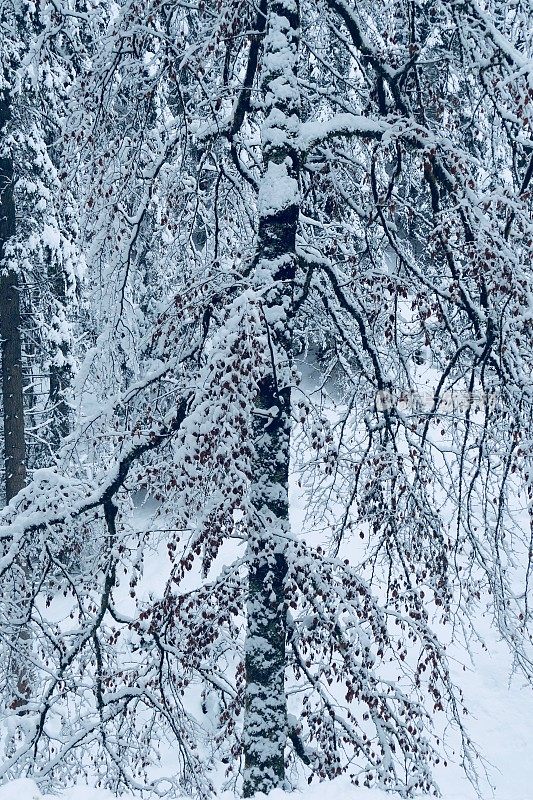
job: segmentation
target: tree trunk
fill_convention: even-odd
[[[298,185],[299,161],[294,135],[299,119],[299,99],[296,78],[299,26],[298,5],[292,0],[274,0],[269,5],[264,52],[263,89],[266,107],[266,118],[262,133],[264,172],[259,194],[259,228],[255,270],[256,284],[264,293],[264,314],[269,344],[264,361],[268,366],[257,395],[254,431],[255,459],[251,492],[254,515],[250,525],[248,546],[249,582],[247,611],[248,623],[245,653],[246,679],[244,733],[244,796],[249,797],[258,792],[267,792],[284,783],[284,752],[287,735],[287,713],[284,683],[286,626],[285,578],[287,571],[286,548],[289,535],[288,480],[290,449],[290,413],[292,370],[292,320],[299,199]]]
[[[5,262],[7,244],[15,233],[15,214],[13,172],[13,162],[7,153],[2,152],[0,159],[0,265],[1,269],[0,284],[0,334],[2,341],[2,390],[4,425],[5,497],[7,503],[24,487],[26,476],[22,363],[20,300],[18,274]],[[0,101],[0,131],[4,131],[10,117],[9,100],[4,96]]]
[[[49,397],[51,409],[50,438],[51,454],[55,456],[62,442],[70,433],[71,410],[67,401],[67,393],[72,381],[72,371],[68,360],[69,354],[69,346],[58,330],[60,344],[50,364],[49,383]],[[60,309],[66,313],[67,305],[66,282],[66,276],[61,266],[50,258],[51,262],[48,267],[48,276],[51,294]]]
[[[7,504],[24,486],[26,479],[26,457],[23,392],[21,326],[19,283],[17,272],[9,265],[8,243],[15,233],[14,173],[13,161],[8,152],[2,151],[0,155],[0,326],[2,361],[2,396],[4,429],[5,499]],[[31,635],[26,624],[19,625],[15,644],[17,652],[13,657],[13,672],[14,680],[12,708],[22,713],[29,695],[31,672],[27,664],[31,641]],[[0,101],[0,130],[3,139],[6,126],[10,118],[9,98],[6,91]]]

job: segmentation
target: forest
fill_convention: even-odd
[[[524,716],[533,706],[533,7],[525,0],[0,0],[0,336],[1,340],[0,639],[0,783],[19,800],[84,784],[113,796],[197,799],[305,791],[316,800],[440,795],[442,769],[452,759],[479,795],[488,755],[471,728],[467,694],[493,641],[507,659],[498,682],[518,681]],[[468,686],[455,666],[469,658]],[[533,800],[530,795],[496,795],[494,800]]]

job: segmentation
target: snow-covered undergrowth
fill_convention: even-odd
[[[292,797],[296,800],[385,800],[390,796],[378,790],[374,790],[354,787],[346,777],[341,777],[332,781],[314,784],[290,795],[280,790],[275,790],[268,795],[268,800],[288,800]],[[0,787],[0,800],[56,800],[56,796],[42,794],[34,782],[28,779],[20,779]],[[113,794],[108,790],[99,789],[83,786],[76,786],[66,790],[59,800],[114,800]],[[442,800],[469,800],[473,796],[470,790],[462,790],[458,787],[443,794]],[[518,794],[510,789],[507,793],[496,796],[502,800],[530,800],[533,796],[530,789]],[[233,800],[234,795],[228,792],[218,794],[218,800]],[[489,800],[491,795],[481,794],[482,800]],[[266,795],[257,795],[258,800],[262,800]]]
[[[346,778],[340,778],[330,782],[312,785],[299,794],[302,800],[383,800],[384,794],[378,791],[365,789],[356,789]],[[43,795],[33,781],[26,779],[21,779],[12,782],[0,788],[0,800],[53,800],[52,795]],[[109,791],[80,786],[68,789],[63,796],[63,800],[110,800],[114,797]],[[269,800],[286,800],[289,795],[279,789],[268,795]],[[229,800],[234,796],[226,792],[219,795],[220,800]],[[259,794],[261,798],[266,797]]]
[[[474,800],[479,797],[483,800],[533,800],[533,759],[531,755],[531,727],[533,720],[533,696],[516,678],[509,681],[509,658],[504,646],[500,645],[490,630],[482,630],[484,619],[479,619],[479,628],[487,644],[487,651],[477,652],[475,670],[465,665],[465,672],[459,658],[455,663],[456,677],[461,679],[466,701],[470,711],[469,728],[486,761],[487,778],[480,780],[479,795],[466,779],[452,752],[446,767],[442,766],[437,775],[442,794],[442,800]],[[344,776],[333,781],[320,783],[314,782],[291,795],[278,790],[268,795],[269,800],[352,800],[385,800],[390,796],[376,790],[357,788]],[[32,780],[20,779],[0,787],[0,800],[53,800],[52,795],[43,794]],[[66,789],[60,796],[60,800],[115,800],[111,791],[79,785]],[[220,792],[215,800],[234,800],[235,796],[232,792]]]

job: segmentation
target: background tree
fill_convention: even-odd
[[[0,303],[3,355],[2,362],[5,463],[4,482],[6,503],[14,499],[36,466],[48,465],[68,428],[69,409],[66,393],[71,366],[68,298],[73,299],[75,278],[76,235],[72,197],[66,187],[62,189],[54,162],[54,140],[71,72],[62,53],[54,52],[48,40],[50,17],[44,7],[36,11],[30,4],[5,2],[0,7],[3,73],[2,86],[3,181],[2,190],[2,299]],[[33,580],[31,566],[25,556],[17,559],[6,597],[11,617],[11,635],[7,641],[3,688],[4,702],[21,713],[31,692],[32,671],[28,664],[31,647],[31,631],[24,609],[27,584]]]
[[[2,338],[2,396],[4,420],[4,452],[5,474],[4,482],[6,501],[10,501],[24,485],[26,474],[26,461],[24,423],[20,299],[20,278],[10,250],[16,229],[16,218],[14,196],[14,166],[9,133],[9,127],[12,117],[14,75],[20,55],[17,44],[5,36],[2,57],[2,73],[0,117],[2,141],[0,189],[1,215],[0,254],[2,264],[2,274],[0,280],[0,334]],[[2,9],[3,23],[12,28],[15,37],[19,20],[15,7]]]

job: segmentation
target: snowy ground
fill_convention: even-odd
[[[348,780],[341,778],[329,783],[327,794],[323,784],[318,784],[308,788],[301,796],[302,800],[383,800],[385,795],[376,791],[360,789],[355,789]],[[0,800],[58,800],[47,795],[43,796],[32,781],[23,779],[15,781],[0,788]],[[69,790],[62,796],[62,800],[115,800],[112,794],[103,790],[97,790],[84,787],[76,787]],[[276,791],[268,795],[269,800],[286,800],[291,796],[280,791]],[[220,796],[220,800],[231,800],[232,795],[225,793]]]
[[[517,675],[509,682],[510,660],[504,646],[498,643],[489,632],[484,632],[489,652],[479,651],[476,657],[476,671],[467,665],[464,673],[460,664],[456,664],[456,680],[462,687],[471,716],[467,719],[470,732],[483,754],[489,779],[480,782],[480,795],[483,800],[533,800],[533,692]],[[470,800],[476,797],[476,792],[463,775],[460,765],[453,762],[453,755],[447,768],[436,774],[445,800]]]

